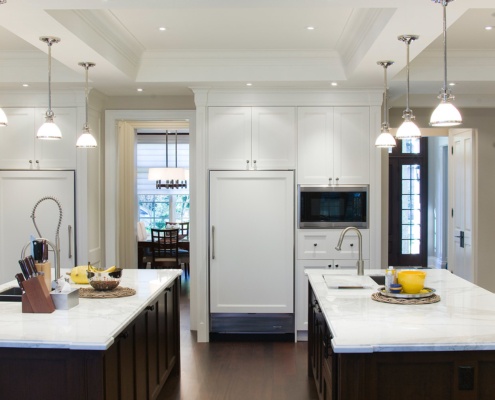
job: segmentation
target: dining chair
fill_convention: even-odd
[[[184,265],[184,271],[186,277],[190,276],[190,267],[189,262],[190,264],[189,241],[189,222],[169,222],[165,225],[168,227],[177,227],[179,231],[179,256],[181,261]],[[181,240],[185,240],[183,239],[187,239],[187,246],[181,246]]]
[[[159,267],[166,268],[180,268],[178,243],[179,241],[179,229],[169,229],[163,230],[155,229],[151,229],[152,243],[152,262],[151,266],[154,270]]]

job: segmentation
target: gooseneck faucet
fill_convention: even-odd
[[[59,233],[62,221],[63,214],[62,207],[60,202],[57,198],[50,196],[45,196],[38,201],[33,208],[31,215],[32,220],[36,230],[40,237],[43,238],[39,230],[35,220],[36,216],[35,215],[36,210],[39,204],[46,200],[51,200],[55,202],[58,207],[59,211],[59,217],[55,235],[55,244],[49,243],[50,247],[51,247],[55,254],[55,263],[54,267],[55,273],[55,277],[54,281],[57,281],[60,277],[61,273],[60,272],[60,238]]]
[[[341,247],[344,237],[346,233],[352,230],[355,230],[357,234],[358,238],[358,253],[357,270],[357,274],[360,276],[364,275],[364,262],[362,256],[362,235],[358,228],[354,227],[351,226],[344,229],[341,233],[338,242],[337,246],[334,248],[338,251],[341,251]]]

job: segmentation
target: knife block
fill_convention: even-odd
[[[44,276],[44,281],[47,287],[48,291],[51,291],[51,264],[49,261],[42,263],[35,263],[36,268],[38,272],[43,272]]]
[[[23,282],[23,287],[25,292],[22,296],[22,313],[51,313],[55,310],[55,306],[42,276],[37,276],[24,281]]]

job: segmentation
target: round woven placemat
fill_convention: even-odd
[[[136,294],[136,290],[132,289],[133,288],[121,287],[120,286],[112,290],[104,291],[98,291],[92,288],[79,288],[79,298],[115,298],[132,296]]]
[[[371,298],[376,301],[386,303],[392,304],[413,305],[431,304],[441,301],[440,296],[433,294],[432,296],[421,298],[394,298],[385,296],[380,293],[376,292],[371,295]]]

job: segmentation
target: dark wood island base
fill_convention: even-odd
[[[180,374],[180,325],[179,306],[180,278],[177,278],[166,288],[130,323],[122,330],[109,349],[104,351],[33,348],[0,348],[0,399],[44,399],[99,400],[156,399],[170,374]]]
[[[331,344],[332,334],[310,285],[309,292],[308,366],[308,374],[314,378],[320,400],[380,400],[396,398],[403,400],[434,399],[443,400],[490,400],[495,398],[495,351],[378,352],[374,353],[334,353]]]

